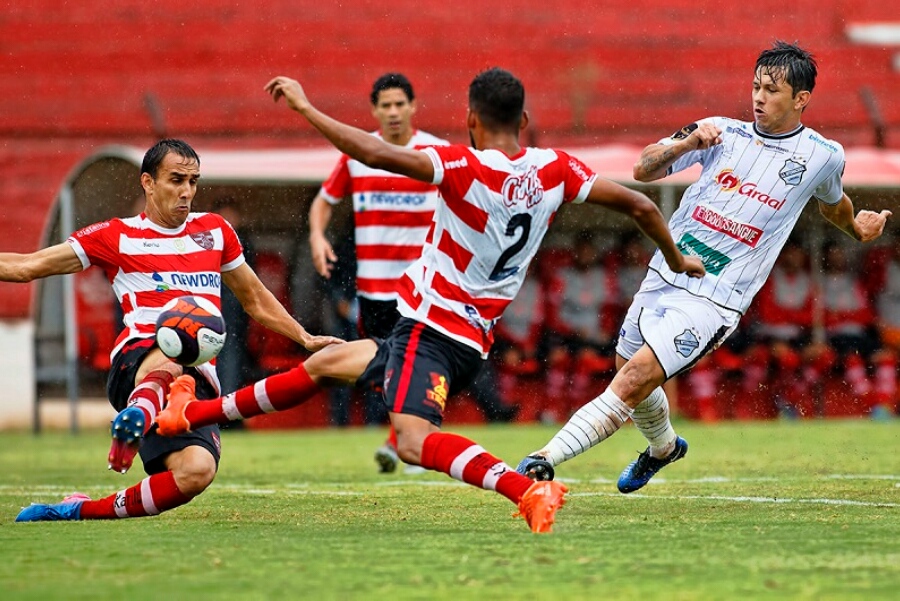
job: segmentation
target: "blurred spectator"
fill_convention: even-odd
[[[497,323],[494,330],[495,341],[492,354],[498,367],[499,396],[508,403],[518,402],[517,395],[523,380],[542,378],[543,372],[539,354],[542,345],[547,308],[547,296],[543,281],[538,272],[532,268],[528,273],[518,294],[506,309],[502,317]]]
[[[601,374],[612,374],[615,367],[615,346],[619,316],[620,293],[615,271],[604,266],[601,262],[592,231],[578,232],[575,240],[570,264],[557,269],[553,281],[548,319],[548,398],[561,401],[554,407],[549,407],[544,421],[552,421],[561,417],[567,419],[570,411],[569,401],[588,398],[593,378]]]
[[[848,259],[846,250],[840,243],[830,242],[823,246],[823,289],[820,299],[823,311],[823,320],[827,342],[834,350],[843,369],[843,378],[851,387],[854,394],[860,397],[867,397],[872,391],[872,385],[867,373],[867,363],[874,358],[880,347],[875,325],[875,314],[860,278],[859,270],[853,269]]]
[[[228,394],[244,386],[256,378],[256,363],[248,351],[248,336],[249,318],[235,296],[227,286],[223,286],[221,295],[222,313],[226,323],[227,334],[225,343],[216,360],[216,366],[222,388],[222,394]],[[245,226],[239,204],[233,197],[223,197],[216,200],[213,205],[213,212],[218,213],[231,224],[237,234],[243,248],[244,255],[249,266],[255,269],[255,254],[251,238]]]
[[[875,355],[874,391],[875,395],[873,413],[873,417],[886,417],[900,412],[897,399],[897,358],[900,354],[900,233],[894,233],[890,244],[875,248],[868,254],[864,270],[866,286],[876,311],[876,324],[882,348]]]
[[[351,233],[347,231],[348,235],[341,238],[334,248],[336,259],[329,279],[321,279],[325,286],[332,310],[331,319],[326,320],[326,332],[347,341],[357,339],[357,324],[359,316],[359,307],[355,287],[356,271],[355,247]],[[348,426],[351,422],[351,407],[355,391],[354,387],[339,386],[330,388],[329,393],[331,405],[331,424],[337,426]],[[364,413],[365,423],[378,423],[381,415],[371,415]],[[369,403],[363,410],[368,411]]]
[[[629,306],[635,294],[638,290],[647,272],[647,268],[652,252],[648,245],[646,237],[638,230],[624,234],[621,238],[615,253],[616,269],[616,277],[619,286],[620,298],[619,302],[623,310]]]
[[[777,407],[782,416],[791,417],[803,411],[804,401],[816,394],[812,385],[819,382],[834,359],[831,350],[821,343],[813,344],[814,306],[818,293],[810,268],[808,255],[797,241],[789,240],[785,245],[766,284],[760,292],[757,302],[756,336],[761,346],[750,357],[749,367],[755,372],[770,372],[772,392]]]

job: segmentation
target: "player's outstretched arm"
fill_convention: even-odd
[[[849,197],[845,193],[840,202],[834,205],[830,205],[820,201],[818,204],[821,214],[836,227],[856,240],[863,242],[870,242],[881,236],[888,218],[892,216],[892,212],[888,210],[876,211],[862,210],[854,215],[854,207]]]
[[[265,91],[271,95],[276,102],[283,97],[288,107],[302,115],[338,149],[353,158],[373,168],[382,169],[422,181],[432,183],[434,176],[434,169],[430,158],[423,152],[386,143],[362,130],[342,123],[326,115],[311,105],[298,81],[279,75],[266,84]]]
[[[222,280],[233,292],[246,312],[256,321],[271,330],[288,337],[302,345],[309,351],[314,352],[329,345],[344,342],[340,338],[329,336],[315,336],[308,333],[302,325],[293,318],[273,294],[269,291],[250,267],[245,263],[237,268],[222,274]]]
[[[640,157],[633,167],[633,176],[635,180],[646,183],[660,179],[666,176],[669,169],[679,157],[694,150],[705,149],[721,143],[721,130],[711,123],[706,121],[686,126],[672,137],[678,141],[672,144],[651,144],[644,149]],[[691,131],[689,135],[684,136],[683,132]]]
[[[332,205],[319,193],[314,199],[309,210],[309,238],[313,263],[318,274],[329,280],[331,273],[338,258],[325,234],[327,227],[331,220],[333,212]]]
[[[29,254],[9,253],[0,253],[0,281],[23,283],[54,275],[73,273],[83,271],[83,265],[70,244],[64,242]]]
[[[601,205],[630,217],[644,234],[648,236],[661,251],[669,267],[676,273],[685,273],[691,277],[702,277],[705,273],[705,269],[700,259],[684,255],[680,252],[673,239],[671,233],[659,208],[645,195],[610,181],[597,177],[586,199],[587,202]]]

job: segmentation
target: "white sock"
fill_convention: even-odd
[[[675,447],[676,435],[669,418],[669,404],[665,393],[661,387],[656,387],[648,397],[635,407],[631,417],[635,425],[648,441],[651,456],[658,459],[664,458],[671,454]]]
[[[544,448],[534,454],[545,457],[552,465],[557,465],[582,453],[614,434],[628,419],[633,410],[608,388],[602,394],[580,408],[553,437]]]

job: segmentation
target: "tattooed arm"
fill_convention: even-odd
[[[633,167],[633,176],[635,180],[643,182],[650,182],[666,177],[668,169],[678,158],[691,151],[701,149],[705,149],[721,143],[721,130],[710,122],[693,123],[681,129],[672,136],[675,144],[651,144],[644,149],[638,161]]]

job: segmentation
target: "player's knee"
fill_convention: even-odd
[[[171,467],[177,486],[182,493],[192,497],[200,494],[212,483],[216,475],[216,464],[212,454],[207,453],[194,453],[182,458]]]
[[[398,432],[397,447],[397,452],[400,459],[406,464],[417,465],[421,465],[421,455],[424,439],[424,437],[413,434],[402,435]]]
[[[192,497],[200,494],[211,484],[215,477],[216,471],[214,466],[188,466],[184,469],[175,473],[176,483],[180,491],[184,494]]]

